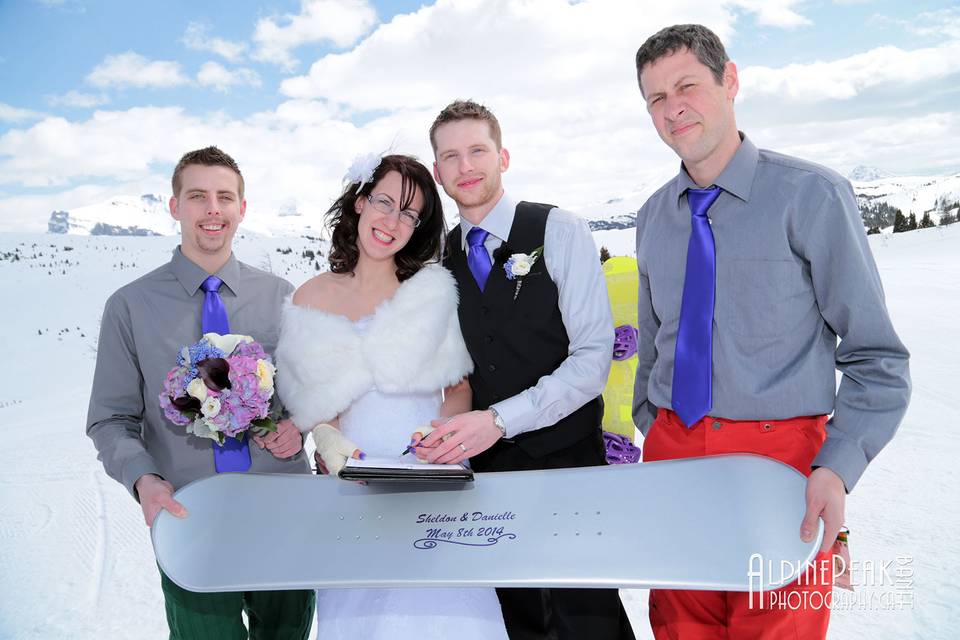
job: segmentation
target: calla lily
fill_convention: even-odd
[[[213,346],[221,351],[226,355],[230,355],[239,343],[243,342],[248,343],[252,343],[254,339],[250,336],[235,334],[230,334],[222,335],[214,333],[207,333],[202,337]]]

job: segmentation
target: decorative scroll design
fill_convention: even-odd
[[[513,533],[506,533],[496,537],[488,537],[485,542],[467,542],[458,540],[435,538],[423,538],[416,540],[413,544],[414,547],[420,549],[433,549],[441,542],[455,544],[463,546],[484,547],[495,545],[503,538],[514,539],[518,536]]]

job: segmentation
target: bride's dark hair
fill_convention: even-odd
[[[415,158],[405,155],[386,155],[382,159],[370,179],[357,194],[358,181],[349,184],[327,212],[328,224],[331,228],[331,250],[328,259],[332,273],[352,273],[358,261],[359,251],[357,244],[359,216],[356,212],[355,204],[358,199],[368,197],[381,179],[391,171],[399,173],[402,179],[401,194],[398,209],[403,210],[410,206],[418,189],[423,196],[424,204],[419,216],[420,224],[413,232],[409,241],[394,257],[397,267],[396,274],[399,281],[403,281],[412,276],[426,264],[439,259],[441,240],[446,231],[441,202],[433,177],[428,169]]]

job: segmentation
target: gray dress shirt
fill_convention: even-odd
[[[493,405],[503,419],[508,437],[554,424],[602,393],[611,367],[614,336],[614,329],[606,285],[596,247],[586,222],[571,212],[554,207],[548,216],[545,231],[543,260],[559,294],[558,304],[569,339],[569,355],[556,370],[538,380],[535,386]],[[491,256],[510,235],[517,203],[505,194],[479,225],[490,234],[485,241],[485,247]],[[465,252],[467,234],[475,225],[461,218],[461,239]]]
[[[894,434],[906,410],[910,394],[908,352],[895,333],[885,305],[881,282],[867,239],[850,182],[824,167],[766,150],[759,150],[741,133],[743,143],[715,183],[724,190],[708,212],[716,246],[716,292],[713,331],[713,407],[708,415],[732,419],[759,420],[831,414],[827,439],[813,464],[835,470],[850,492],[869,463]],[[640,278],[638,316],[640,334],[633,417],[639,429],[646,434],[659,407],[670,408],[674,359],[691,219],[685,191],[696,186],[682,167],[680,173],[648,199],[637,215],[637,255]],[[837,391],[835,370],[843,374]]]
[[[122,483],[132,494],[135,482],[146,473],[160,475],[177,489],[194,480],[215,475],[211,440],[187,434],[185,428],[166,420],[158,401],[167,372],[175,366],[178,351],[201,338],[201,312],[205,295],[199,286],[210,275],[183,255],[177,247],[170,262],[116,291],[107,301],[102,318],[95,372],[86,426],[87,435],[92,438],[108,475]],[[225,283],[220,290],[233,333],[251,335],[271,355],[277,344],[281,305],[294,288],[284,280],[241,263],[233,255],[216,275]],[[251,443],[252,472],[309,473],[309,465],[302,451],[286,461]]]

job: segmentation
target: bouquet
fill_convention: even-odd
[[[175,367],[167,374],[159,400],[165,416],[176,425],[185,426],[188,433],[215,440],[222,445],[227,437],[243,438],[247,430],[253,428],[257,436],[276,430],[275,415],[271,415],[271,400],[273,396],[275,368],[261,346],[249,336],[207,333],[196,343],[181,350]]]

